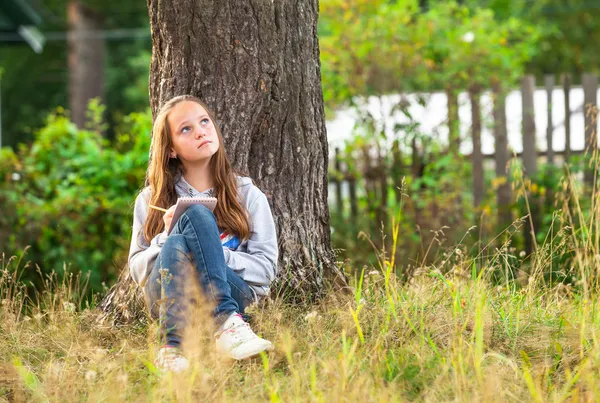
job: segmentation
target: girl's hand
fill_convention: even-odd
[[[175,209],[175,205],[173,205],[164,213],[163,220],[165,225],[165,229],[163,230],[167,231],[170,226],[173,215]]]

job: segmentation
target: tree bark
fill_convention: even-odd
[[[330,242],[330,218],[327,201],[328,184],[327,171],[328,146],[326,135],[317,32],[318,0],[285,0],[273,1],[251,0],[246,2],[197,0],[148,0],[153,50],[150,77],[150,103],[154,114],[171,97],[183,94],[192,94],[204,100],[216,113],[230,158],[235,168],[250,175],[267,195],[274,217],[280,245],[279,270],[274,292],[294,300],[308,301],[323,296],[326,281],[345,286],[346,278],[336,265]]]
[[[93,35],[102,27],[101,16],[91,10],[76,0],[71,0],[68,6],[68,31],[67,35],[68,51],[69,85],[69,101],[72,121],[80,128],[84,127],[89,100],[93,98],[103,98],[104,92],[104,72],[105,44],[103,39]]]

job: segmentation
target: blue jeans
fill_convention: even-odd
[[[196,298],[200,289],[208,302],[214,304],[213,316],[218,327],[234,312],[243,313],[246,307],[255,300],[254,294],[249,285],[230,268],[226,264],[215,216],[203,205],[193,205],[181,216],[165,242],[144,287],[146,303],[153,318],[159,318],[162,281],[167,300],[162,303],[164,311],[164,329],[166,329],[166,344],[176,347],[180,346],[184,330],[188,322],[189,315],[193,313],[193,308],[198,302]],[[166,278],[161,280],[160,269],[167,269]]]

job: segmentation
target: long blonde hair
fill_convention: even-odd
[[[196,102],[205,109],[213,123],[219,139],[219,147],[216,153],[211,157],[210,170],[213,176],[214,189],[218,200],[214,213],[220,229],[238,236],[241,240],[248,239],[250,234],[250,228],[247,210],[241,205],[237,188],[237,174],[232,168],[225,151],[223,137],[216,123],[213,112],[199,99],[190,95],[183,95],[172,98],[163,105],[157,115],[153,125],[149,164],[146,176],[146,186],[150,187],[150,204],[167,208],[175,204],[177,200],[177,194],[175,188],[175,181],[183,175],[183,164],[178,158],[170,158],[169,151],[172,145],[171,134],[168,122],[168,116],[173,107],[184,101]],[[144,238],[148,243],[164,229],[163,213],[150,208],[144,226]]]

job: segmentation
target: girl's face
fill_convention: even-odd
[[[167,119],[171,134],[172,148],[170,151],[170,157],[178,157],[184,164],[199,162],[204,160],[209,161],[219,148],[219,139],[213,122],[205,109],[198,103],[191,101],[182,101],[173,107],[169,113]]]

